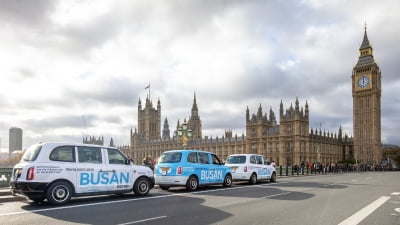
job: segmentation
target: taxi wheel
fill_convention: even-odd
[[[161,185],[159,185],[160,189],[168,191],[166,190],[169,190],[169,186]]]
[[[189,191],[195,191],[198,187],[198,180],[196,176],[192,175],[192,177],[191,175],[187,181],[186,185],[186,189]]]
[[[277,173],[273,172],[270,179],[270,182],[276,182],[276,174]]]
[[[225,176],[223,186],[226,187],[231,187],[232,185],[232,176],[229,174]]]
[[[46,195],[48,202],[54,205],[61,205],[67,203],[71,199],[72,193],[72,189],[69,183],[68,183],[64,181],[57,181],[50,185],[48,189],[47,190]]]
[[[254,173],[253,173],[250,178],[249,183],[252,184],[256,184],[257,182],[257,175]]]
[[[133,190],[136,195],[142,196],[147,195],[150,189],[150,183],[148,179],[143,177],[140,177],[135,183],[134,188]]]

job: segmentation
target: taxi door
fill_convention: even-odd
[[[269,178],[269,174],[270,172],[268,170],[268,166],[265,165],[265,160],[264,156],[258,155],[257,154],[256,159],[259,179],[265,179]]]
[[[103,150],[106,152],[107,170],[110,174],[109,179],[109,183],[108,187],[109,191],[124,190],[133,188],[133,181],[136,180],[137,174],[135,170],[135,174],[133,168],[129,161],[118,149],[108,148]]]
[[[227,168],[226,168],[215,154],[210,154],[212,165],[210,169],[210,175],[212,183],[221,183],[223,182],[225,177],[224,175],[226,172]]]
[[[197,174],[198,172],[199,182],[200,184],[204,184],[211,183],[211,181],[209,178],[209,172],[211,168],[210,159],[209,153],[203,152],[198,152],[198,165],[196,169]]]
[[[76,169],[77,178],[76,187],[76,193],[99,192],[108,190],[109,181],[106,162],[104,153],[101,147],[77,146],[78,159]]]

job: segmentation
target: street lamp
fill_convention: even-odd
[[[185,119],[183,124],[179,127],[177,131],[177,135],[181,138],[183,147],[187,146],[188,145],[188,141],[192,136],[192,130],[190,129],[188,129],[188,125]]]

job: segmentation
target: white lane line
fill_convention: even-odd
[[[383,204],[388,200],[391,198],[388,196],[382,196],[376,200],[360,210],[354,214],[343,221],[339,224],[337,225],[356,225],[362,221],[364,219],[370,214]]]
[[[392,193],[390,194],[392,195],[396,195],[394,196],[400,195],[400,192],[394,192]]]
[[[395,208],[395,211],[400,213],[400,208]]]
[[[158,216],[160,217],[156,217],[145,219],[139,220],[126,223],[118,224],[119,225],[126,225],[139,223],[148,221],[153,220],[162,219],[160,218],[164,218],[167,216]]]
[[[99,205],[112,204],[124,202],[138,201],[145,200],[163,198],[175,196],[180,196],[198,194],[210,192],[229,190],[241,189],[244,188],[250,188],[263,186],[267,186],[277,184],[289,183],[287,182],[278,182],[276,183],[272,183],[256,185],[248,186],[237,187],[209,190],[194,192],[185,193],[171,194],[164,195],[158,196],[149,196],[141,198],[128,199],[124,200],[119,200],[104,202],[93,203],[68,206],[57,207],[53,208],[42,209],[27,211],[20,211],[4,213],[0,213],[0,217],[2,216],[6,216],[22,214],[41,212],[47,211],[51,211],[63,209],[66,209],[82,207]]]
[[[352,182],[355,182],[359,180],[357,180],[352,180]]]
[[[284,195],[290,194],[292,192],[286,192],[282,193],[273,195],[266,196],[263,198],[267,198],[274,197]]]

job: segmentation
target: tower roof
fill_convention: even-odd
[[[371,45],[370,45],[366,30],[366,26],[365,28],[364,35],[362,43],[360,47],[360,50],[363,49],[371,47]]]
[[[355,67],[362,67],[367,65],[371,65],[375,63],[372,51],[372,47],[369,42],[366,30],[366,25],[365,28],[363,40],[361,45],[359,49],[360,53],[360,55],[357,64],[356,63]]]
[[[192,111],[198,111],[198,109],[196,99],[196,93],[194,93],[194,98],[192,107]]]

